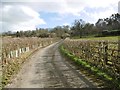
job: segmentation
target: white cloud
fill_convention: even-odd
[[[22,8],[23,12],[32,17],[39,17],[39,13],[38,13],[30,8],[25,6],[20,7]]]
[[[119,0],[118,7],[118,12],[120,15],[120,2]]]
[[[66,26],[67,25],[71,25],[68,23],[64,23],[62,24]]]
[[[62,14],[67,14],[67,13],[75,15],[79,15],[80,12],[86,7],[94,8],[103,7],[101,8],[109,7],[118,6],[118,1],[120,0],[103,0],[105,1],[97,0],[48,0],[50,1],[46,0],[27,0],[21,1],[23,0],[16,0],[18,1],[14,0],[2,0],[2,2],[13,2],[18,4],[22,4],[30,6],[30,7],[35,9],[36,10],[41,11],[52,12],[56,12]],[[23,2],[24,3],[19,3],[19,2]],[[30,2],[32,3],[29,3]]]
[[[86,12],[88,11],[83,10],[83,13],[85,13],[85,15],[89,16],[92,20],[88,22],[93,23],[97,22],[98,18],[99,19],[109,18],[112,14],[114,14],[118,12],[117,10],[117,6],[116,8],[112,7],[105,7],[103,10],[91,12]],[[97,10],[97,9],[96,8],[96,10]]]
[[[83,10],[83,9],[85,5],[86,4],[82,1],[76,0],[75,1],[71,0],[55,0],[57,1],[53,0],[48,0],[50,1],[46,0],[26,0],[22,1],[18,0],[17,1],[13,0],[2,0],[3,3],[7,2],[5,3],[8,4],[19,4],[20,6],[20,4],[24,5],[29,6],[35,10],[38,11],[51,12],[55,12],[61,14],[68,14],[79,15],[80,11]]]
[[[115,11],[111,8],[109,8],[109,9],[103,12],[98,12],[97,14],[97,12],[93,14],[89,15],[92,17],[94,17],[95,20],[98,20],[98,18],[102,18],[101,19],[109,17],[113,14],[115,13]],[[116,13],[117,13],[118,12],[116,12]]]
[[[2,30],[1,32],[10,30],[10,31],[25,30],[35,29],[37,25],[44,24],[46,24],[44,20],[40,18],[40,17],[39,13],[34,10],[31,8],[26,6],[18,5],[5,5],[3,6],[1,12],[2,10],[2,19],[0,24],[2,24]]]
[[[102,7],[106,7],[111,6],[112,8],[112,5],[119,5],[117,4],[119,0],[103,0],[105,1],[97,0],[83,0],[87,3],[85,4],[88,5],[88,6],[93,8]]]

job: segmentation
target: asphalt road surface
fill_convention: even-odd
[[[51,45],[44,48],[42,48],[39,50],[33,55],[31,57],[23,66],[19,73],[17,74],[16,78],[13,79],[10,84],[7,85],[6,88],[95,88],[96,86],[86,78],[84,76],[79,70],[67,60],[62,56],[61,55],[58,48],[59,46],[63,41],[63,40],[60,41],[55,43]]]

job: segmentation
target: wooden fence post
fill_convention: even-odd
[[[120,38],[118,41],[118,58],[120,58]]]
[[[108,57],[108,42],[103,42],[104,44],[104,58],[105,62],[104,60],[105,64],[106,65],[107,65]]]

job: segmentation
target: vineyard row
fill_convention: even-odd
[[[78,40],[66,39],[63,44],[64,48],[70,52],[74,55],[88,63],[95,67],[96,67],[105,72],[112,77],[118,81],[120,81],[120,53],[119,46],[120,42],[116,41],[101,41],[85,40]]]
[[[33,37],[35,38],[3,38],[2,41],[2,56],[0,56],[0,58],[2,58],[3,63],[5,63],[12,58],[16,58],[20,56],[20,55],[26,53],[24,52],[29,52],[30,50],[35,49],[39,47],[44,47],[53,43],[58,39],[48,38],[44,39],[38,38]]]

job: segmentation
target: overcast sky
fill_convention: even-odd
[[[43,28],[51,28],[60,25],[71,25],[74,21],[76,19],[82,19],[87,22],[94,23],[100,18],[106,18],[110,16],[113,14],[118,12],[118,4],[119,0],[0,0],[2,1],[0,5],[0,13],[3,13],[1,14],[0,15],[0,26],[1,30],[0,32],[7,31],[12,31],[29,30],[33,30],[38,27]]]

